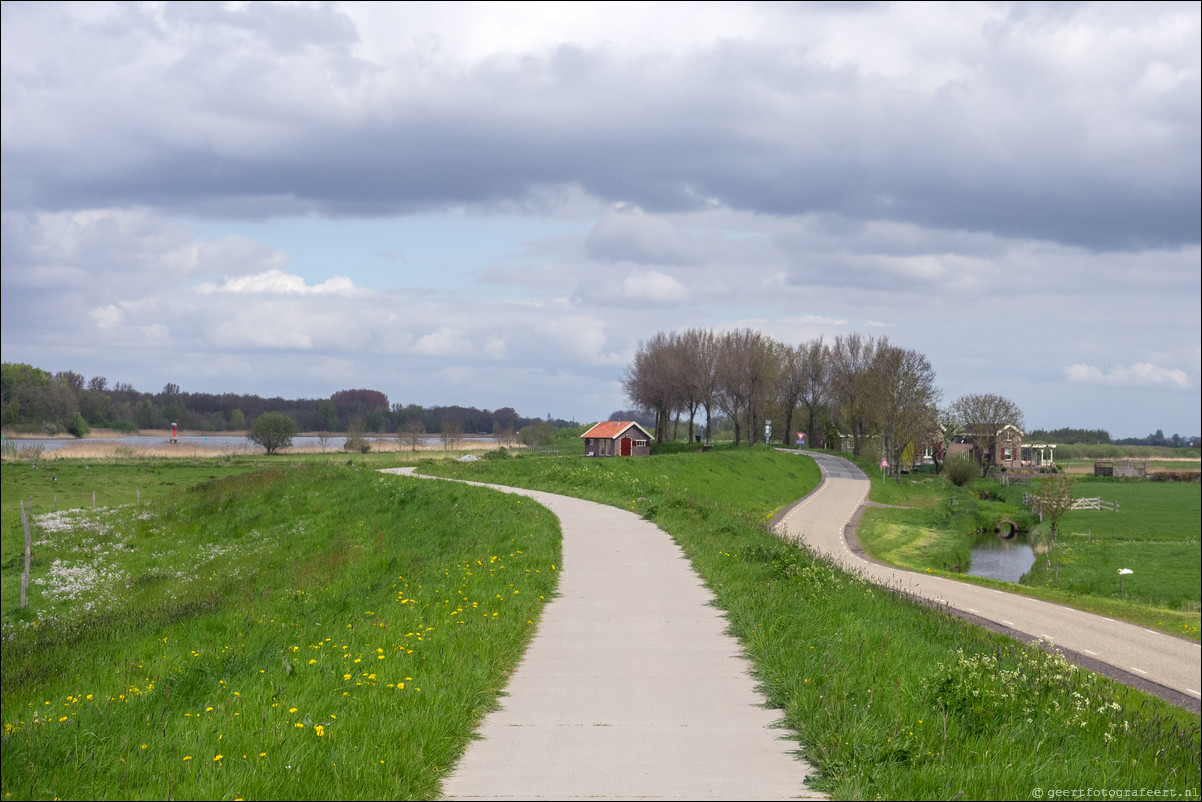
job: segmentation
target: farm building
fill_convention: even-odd
[[[606,457],[623,456],[645,456],[650,454],[650,442],[653,438],[645,429],[636,422],[630,421],[607,421],[596,424],[581,436],[585,444],[585,455]]]
[[[995,451],[988,461],[991,466],[1008,470],[1037,470],[1054,464],[1055,444],[1028,444],[1023,442],[1026,433],[1012,424],[1007,424],[996,432]],[[980,462],[984,458],[980,447],[971,436],[961,436],[948,448],[948,457],[967,452]]]

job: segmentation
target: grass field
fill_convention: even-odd
[[[29,608],[21,611],[12,592],[21,561],[6,522],[3,561],[3,790],[5,798],[120,799],[197,798],[430,798],[515,666],[553,589],[560,555],[558,522],[541,507],[475,488],[387,476],[357,467],[302,467],[247,473],[183,488],[196,467],[161,464],[147,470],[172,490],[145,504],[39,516]],[[116,496],[126,468],[91,467],[88,477]],[[10,471],[28,467],[4,465],[6,514]]]
[[[1075,484],[1075,494],[1080,497],[1096,497],[1119,504],[1119,511],[1083,510],[1070,512],[1060,521],[1060,532],[1051,556],[1054,566],[1059,566],[1058,577],[1039,560],[1023,584],[1056,588],[1069,593],[1108,599],[1120,599],[1117,569],[1126,568],[1135,572],[1125,578],[1123,597],[1128,602],[1173,611],[1198,613],[1202,599],[1202,486],[1193,484],[1085,478]]]
[[[4,792],[18,798],[430,798],[533,629],[558,558],[557,534],[543,508],[484,490],[379,476],[359,462],[315,467],[265,460],[286,470],[210,481],[195,490],[163,483],[164,497],[143,508],[115,511],[106,531],[75,525],[39,548],[43,573],[62,554],[100,554],[124,567],[98,611],[75,618],[39,584],[41,620],[11,612],[10,489],[26,479],[4,466]],[[422,470],[578,495],[636,511],[672,533],[717,598],[753,663],[763,690],[816,768],[815,785],[838,799],[1027,798],[1032,787],[1198,788],[1202,755],[1198,717],[857,580],[766,529],[775,512],[815,487],[820,475],[811,460],[766,449],[718,449],[705,454],[674,454],[637,460],[525,457],[466,463],[423,461]],[[188,566],[185,577],[169,575],[169,567]]]
[[[970,564],[972,543],[978,532],[991,533],[996,522],[1005,519],[1038,533],[1030,542],[1038,544],[1047,529],[1020,501],[1027,487],[982,480],[958,489],[935,476],[920,475],[893,482],[874,481],[871,499],[903,509],[875,508],[865,512],[858,534],[867,552],[877,559],[915,570],[933,570],[947,576],[1009,589],[1198,640],[1202,594],[1202,485],[1084,477],[1075,484],[1074,495],[1119,503],[1119,511],[1087,510],[1069,512],[1060,522],[1060,534],[1052,550],[1050,570],[1041,555],[1019,586],[964,575]],[[1118,568],[1132,569],[1119,595]]]

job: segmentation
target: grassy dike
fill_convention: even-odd
[[[198,471],[221,471],[218,463],[67,466],[4,464],[2,739],[4,799],[250,799],[432,798],[532,637],[541,609],[553,594],[560,551],[559,523],[544,508],[507,496],[461,485],[387,476],[344,458],[337,465],[304,467],[294,461],[262,460],[226,465],[235,475],[185,487]],[[20,528],[10,511],[18,497],[40,497],[43,470],[56,470],[58,493],[86,472],[88,484],[133,497],[130,476],[144,489],[142,504],[39,516],[29,608],[20,610],[17,599],[22,553]]]
[[[807,758],[817,769],[814,784],[837,799],[1029,799],[1036,789],[1177,789],[1176,799],[1200,785],[1199,717],[986,631],[876,588],[773,536],[765,526],[777,510],[815,488],[820,476],[811,460],[766,449],[743,449],[627,460],[527,458],[464,463],[425,463],[421,471],[564,493],[634,510],[672,534],[715,594],[754,665],[770,703],[782,709],[783,723],[797,733]]]

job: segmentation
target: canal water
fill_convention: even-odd
[[[1004,539],[991,535],[979,539],[972,547],[970,569],[966,572],[970,575],[1013,582],[1017,582],[1028,572],[1035,562],[1035,552],[1022,534],[1009,539]]]

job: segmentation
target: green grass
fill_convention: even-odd
[[[1196,484],[1093,478],[1079,478],[1074,491],[1077,497],[1097,497],[1120,504],[1119,512],[1085,510],[1070,512],[1061,520],[1059,536],[1051,553],[1053,569],[1048,569],[1042,555],[1019,585],[969,577],[970,551],[977,532],[991,532],[996,521],[1005,518],[1036,531],[1035,544],[1046,530],[1021,503],[1024,486],[1003,486],[992,480],[981,480],[957,489],[939,478],[919,475],[898,482],[874,480],[871,499],[906,509],[871,508],[865,512],[858,534],[864,549],[876,559],[920,572],[929,570],[951,578],[998,587],[1109,616],[1192,639],[1199,640],[1202,557],[1198,542],[1202,526],[1202,486]],[[1136,572],[1125,579],[1123,597],[1119,596],[1118,568],[1128,568]],[[981,500],[980,494],[993,496],[994,500]]]
[[[7,594],[14,563],[7,524],[4,538],[3,785],[4,798],[431,798],[519,659],[556,584],[560,532],[555,517],[533,503],[475,488],[396,477],[344,465],[247,473],[173,491],[143,505],[40,518],[29,608],[23,612]],[[192,468],[162,466],[163,473],[179,477]]]
[[[1199,718],[1064,662],[871,586],[769,533],[762,523],[818,483],[818,472],[808,459],[764,449],[742,449],[626,460],[540,459],[425,465],[422,470],[577,495],[639,512],[672,534],[716,596],[752,661],[765,693],[800,739],[807,759],[817,768],[816,786],[836,798],[932,799],[937,798],[997,799],[1028,798],[1033,787],[1195,788],[1199,779]]]
[[[34,625],[4,603],[3,717],[5,721],[3,791],[15,797],[430,798],[532,631],[538,607],[516,607],[546,594],[559,547],[549,514],[536,505],[480,489],[377,476],[357,461],[313,469],[279,461],[284,472],[213,481],[196,490],[170,487],[165,497],[112,523],[105,552],[132,562],[102,610],[72,618],[73,607],[40,596],[36,609],[60,620]],[[671,532],[715,594],[754,665],[765,694],[800,740],[819,787],[836,798],[1027,798],[1032,787],[1198,788],[1200,718],[862,582],[767,532],[765,522],[819,483],[819,471],[807,458],[745,447],[629,460],[533,457],[466,463],[423,462],[422,470],[578,495],[636,511]],[[73,556],[102,543],[98,531],[74,529],[60,547]],[[8,587],[11,538],[6,524],[4,560]],[[370,663],[383,647],[385,658],[374,672],[352,660]],[[188,578],[167,576],[169,566],[189,566]],[[4,467],[5,509],[9,503],[8,465]]]
[[[1193,616],[1173,624],[1170,630],[1197,638],[1199,604],[1202,599],[1202,552],[1198,546],[1202,532],[1202,486],[1194,484],[1086,478],[1075,483],[1075,494],[1080,497],[1096,497],[1119,503],[1119,511],[1083,510],[1070,512],[1060,521],[1060,533],[1051,554],[1053,565],[1059,567],[1059,578],[1039,560],[1022,582],[1033,587],[1053,588],[1075,596],[1087,596],[1108,602],[1120,600],[1117,569],[1127,568],[1135,572],[1125,578],[1122,600],[1129,605],[1160,609],[1174,619],[1173,613],[1187,613]]]

